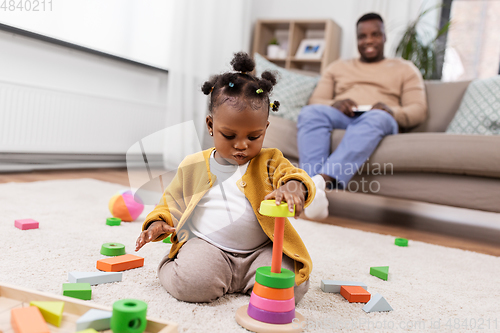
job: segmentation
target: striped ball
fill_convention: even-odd
[[[112,215],[115,217],[122,219],[122,221],[130,222],[136,220],[142,212],[144,208],[144,204],[140,198],[137,194],[134,200],[134,195],[132,191],[128,190],[122,190],[117,193],[110,199],[109,204],[109,209]],[[135,201],[138,200],[139,202]]]

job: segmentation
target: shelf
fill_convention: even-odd
[[[289,69],[303,69],[320,73],[333,61],[339,58],[340,52],[340,46],[341,28],[333,21],[329,19],[319,20],[306,20],[302,19],[286,20],[257,20],[255,27],[253,41],[253,52],[266,56],[267,52],[267,47],[270,41],[275,38],[280,42],[280,46],[286,50],[287,58],[266,57],[265,58],[279,66]],[[321,59],[297,59],[294,55],[296,54],[300,44],[303,39],[313,39],[325,39],[325,47]]]

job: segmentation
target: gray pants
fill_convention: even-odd
[[[179,300],[189,302],[211,302],[228,293],[243,293],[250,294],[254,285],[256,269],[262,266],[271,266],[272,252],[272,242],[250,254],[239,254],[226,252],[200,238],[195,238],[190,240],[183,245],[173,260],[166,257],[162,260],[158,268],[158,276],[165,289],[174,297]],[[294,290],[295,303],[298,303],[309,289],[309,279],[299,286],[295,285]],[[294,272],[294,261],[284,255],[281,266]]]

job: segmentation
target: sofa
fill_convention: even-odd
[[[369,159],[346,187],[345,191],[362,195],[384,198],[392,198],[478,210],[489,212],[500,213],[500,135],[473,135],[451,134],[444,133],[460,105],[463,96],[470,82],[453,82],[425,81],[428,105],[428,117],[425,122],[407,132],[385,137]],[[297,134],[296,123],[290,120],[270,115],[270,124],[264,142],[264,147],[277,147],[294,163],[298,163]],[[344,135],[345,130],[333,130],[331,137],[331,152],[338,146]],[[330,215],[335,214],[334,195],[328,195],[330,202]]]

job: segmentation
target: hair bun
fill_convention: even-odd
[[[265,70],[261,75],[262,79],[264,79],[268,81],[274,86],[277,82],[277,73],[274,73],[268,70]]]
[[[234,54],[234,58],[232,59],[230,63],[235,71],[246,72],[252,72],[255,68],[255,63],[254,61],[247,53],[243,52],[239,52]]]

